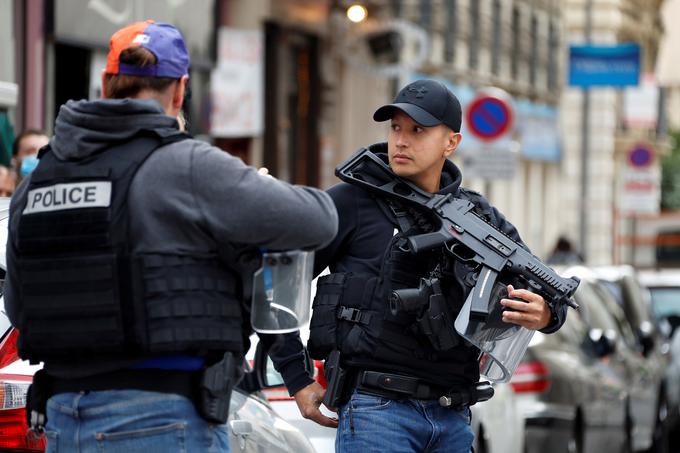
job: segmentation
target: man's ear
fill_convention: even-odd
[[[173,108],[180,110],[182,107],[184,101],[184,97],[186,88],[186,84],[188,83],[188,76],[183,76],[178,82],[175,87],[172,100],[172,104]]]
[[[106,75],[106,71],[104,68],[101,73],[101,81],[102,85],[101,97],[102,99],[106,99],[107,86],[108,82]]]
[[[444,154],[444,158],[448,158],[452,155],[459,144],[462,138],[461,134],[452,130],[449,130],[447,136],[447,145]]]

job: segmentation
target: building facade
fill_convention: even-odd
[[[591,43],[601,45],[613,45],[632,42],[641,45],[640,85],[636,87],[615,88],[599,87],[589,89],[589,108],[586,116],[584,104],[585,90],[566,86],[561,103],[565,169],[562,195],[565,215],[562,220],[571,230],[584,232],[580,244],[590,264],[630,263],[640,266],[654,265],[653,233],[644,225],[647,220],[658,216],[658,205],[660,173],[659,156],[668,150],[665,132],[662,127],[665,112],[659,90],[653,76],[658,47],[662,32],[660,13],[661,0],[566,0],[564,4],[565,36],[569,43],[576,44]],[[641,169],[634,166],[630,156],[642,149],[649,150],[653,156],[648,167]],[[586,144],[584,140],[583,117],[588,119]],[[586,191],[577,181],[586,183]],[[581,206],[585,208],[586,215],[582,216]],[[585,143],[586,159],[582,159]],[[641,175],[648,179],[641,182]]]
[[[582,166],[583,90],[566,87],[568,44],[586,42],[585,26],[590,23],[592,43],[608,44],[633,41],[643,44],[644,72],[652,73],[661,30],[658,12],[662,0],[363,0],[369,17],[355,24],[345,16],[350,0],[207,0],[146,2],[142,0],[0,0],[0,17],[13,27],[0,27],[3,37],[14,45],[0,51],[0,103],[6,86],[15,86],[16,107],[1,107],[16,129],[27,127],[51,128],[59,106],[68,99],[99,97],[100,71],[104,68],[108,35],[127,22],[150,18],[177,24],[185,34],[192,54],[191,99],[187,100],[190,131],[256,166],[266,165],[275,176],[296,183],[328,187],[337,182],[333,169],[360,147],[385,140],[389,126],[372,122],[372,113],[378,106],[391,101],[400,85],[424,76],[440,80],[459,96],[465,111],[479,98],[490,94],[503,98],[511,110],[512,124],[509,132],[492,141],[480,139],[464,116],[463,141],[453,160],[463,169],[464,185],[482,192],[515,224],[534,253],[546,258],[558,236],[565,236],[581,248],[591,264],[630,261],[639,250],[629,245],[641,223],[619,212],[621,176],[628,151],[642,141],[661,153],[666,148],[656,125],[627,123],[625,91],[604,88],[590,91],[587,164]]]

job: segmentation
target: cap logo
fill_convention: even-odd
[[[147,44],[150,40],[150,36],[145,34],[138,34],[133,40],[132,42],[134,43],[141,44]]]
[[[424,96],[428,91],[425,87],[422,86],[418,88],[417,89],[413,87],[409,87],[408,90],[409,92],[413,92],[417,93],[415,97],[418,98],[423,98]]]

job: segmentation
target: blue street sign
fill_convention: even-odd
[[[570,45],[569,66],[569,85],[585,87],[596,86],[623,86],[638,85],[640,72],[640,45],[635,43],[624,44],[609,46],[583,45]]]
[[[628,160],[631,166],[635,168],[644,168],[649,166],[653,162],[654,156],[654,152],[648,145],[642,144],[638,144],[628,152]]]

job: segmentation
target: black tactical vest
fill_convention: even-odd
[[[133,254],[129,233],[128,191],[136,172],[154,150],[169,143],[187,138],[183,133],[148,132],[126,143],[115,145],[105,151],[77,161],[61,161],[47,148],[31,177],[25,204],[18,209],[17,267],[21,306],[20,353],[22,358],[39,361],[95,357],[119,357],[130,358],[181,352],[199,355],[229,351],[241,354],[243,347],[241,332],[242,313],[239,275],[218,259],[187,255]]]
[[[340,350],[345,364],[358,369],[400,372],[419,377],[434,384],[445,386],[473,384],[479,380],[478,350],[459,337],[456,345],[448,350],[435,350],[415,325],[415,315],[406,313],[393,314],[389,308],[389,297],[393,290],[407,288],[418,288],[421,277],[428,277],[431,270],[439,263],[442,273],[441,282],[443,292],[454,320],[462,307],[466,297],[475,282],[467,278],[472,272],[464,263],[443,256],[440,250],[414,255],[401,249],[407,235],[403,231],[394,236],[383,257],[379,276],[337,273],[319,278],[313,307],[308,348],[312,357],[323,360],[334,347]]]

